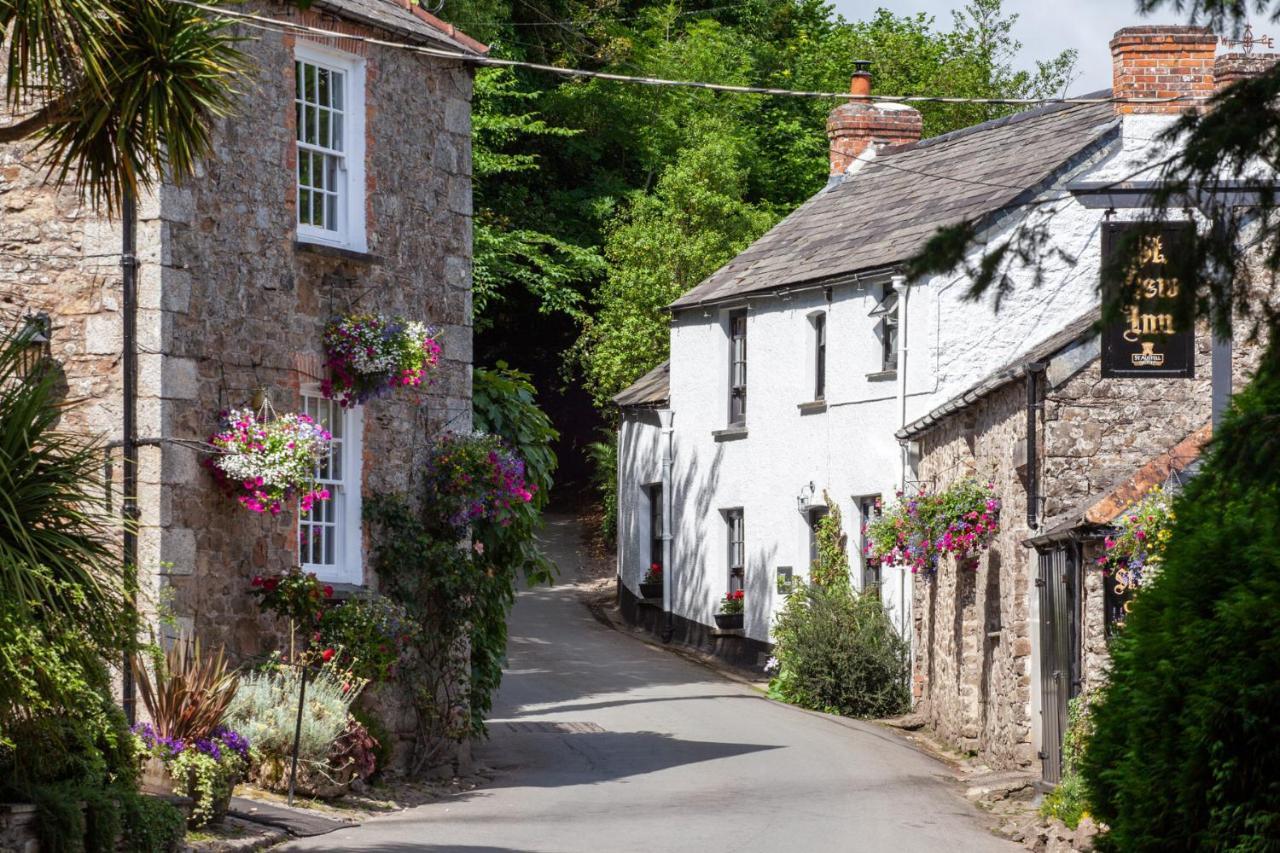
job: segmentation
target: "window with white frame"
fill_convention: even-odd
[[[357,584],[362,583],[361,484],[363,411],[361,407],[344,408],[336,402],[316,393],[303,393],[302,411],[314,419],[333,435],[328,455],[316,467],[316,478],[330,493],[330,499],[314,501],[310,510],[299,512],[299,561],[304,571],[313,572],[324,581]]]
[[[874,309],[870,312],[870,316],[880,319],[879,328],[882,352],[882,371],[892,371],[897,369],[898,337],[898,314],[897,307],[899,295],[890,285],[886,285],[884,294]]]
[[[744,589],[745,561],[745,538],[743,509],[729,509],[725,514],[727,529],[728,563],[728,592],[735,592]]]
[[[745,310],[737,310],[729,314],[730,339],[730,424],[734,426],[745,426],[747,395],[747,315]]]
[[[295,106],[297,158],[296,194],[298,238],[303,241],[324,243],[362,251],[366,249],[364,214],[364,64],[361,58],[310,43],[298,43],[295,49]]]
[[[878,506],[880,499],[880,495],[867,495],[855,498],[858,509],[859,519],[858,558],[862,567],[863,581],[862,588],[864,592],[871,593],[878,596],[881,579],[881,573],[879,564],[868,559],[866,552],[867,543],[866,528],[879,514]]]
[[[814,401],[825,400],[826,362],[827,328],[827,313],[819,313],[814,315],[812,319],[814,338]]]

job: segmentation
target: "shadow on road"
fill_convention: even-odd
[[[502,756],[515,764],[509,773],[500,774],[485,790],[507,787],[536,788],[587,785],[644,775],[677,767],[722,760],[780,748],[774,745],[686,740],[657,732],[579,732],[533,733],[504,730],[500,723],[492,726],[488,754],[493,757]]]
[[[367,853],[429,853],[538,853],[534,850],[482,845],[465,845],[449,844],[441,845],[417,843],[380,843],[376,844],[361,844],[358,849]],[[346,853],[353,848],[346,845],[337,845],[333,846],[312,846],[307,849],[318,853],[340,853]]]

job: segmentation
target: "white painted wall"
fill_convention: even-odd
[[[880,493],[891,501],[902,477],[901,451],[892,433],[902,424],[895,382],[867,378],[882,369],[877,319],[869,317],[887,280],[839,285],[827,297],[822,290],[766,294],[735,306],[748,308],[748,400],[746,437],[719,441],[714,433],[728,426],[728,308],[692,309],[677,314],[671,328],[671,407],[674,413],[673,524],[673,611],[708,625],[728,584],[727,528],[722,512],[740,506],[744,510],[747,558],[745,631],[751,637],[766,641],[783,597],[775,591],[776,568],[789,565],[798,577],[808,575],[809,533],[796,496],[811,482],[841,507],[854,556],[859,538],[856,496]],[[912,283],[906,318],[907,421],[915,419],[1033,347],[1096,305],[1102,211],[1087,210],[1055,188],[1039,203],[991,228],[988,243],[1007,237],[1024,221],[1049,214],[1054,244],[1076,260],[1045,263],[1038,287],[1031,270],[1015,267],[1008,272],[1014,286],[995,313],[992,295],[977,303],[967,299],[968,279],[958,273]],[[657,415],[624,414],[621,433],[619,568],[623,583],[634,592],[648,563],[647,517],[643,486],[661,478]],[[1136,117],[1134,137],[1067,178],[1088,179],[1131,171],[1137,146],[1147,147],[1167,117]],[[798,407],[813,398],[812,314],[827,312],[827,411],[805,415]],[[910,577],[885,569],[881,594],[896,624],[909,636]],[[854,564],[855,583],[861,584],[862,568]]]

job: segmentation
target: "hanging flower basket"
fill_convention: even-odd
[[[944,554],[954,556],[958,565],[969,570],[976,570],[980,553],[989,547],[998,532],[1001,501],[995,494],[993,484],[967,478],[956,482],[936,494],[930,494],[923,487],[910,496],[899,492],[894,506],[882,512],[878,501],[876,507],[878,515],[863,527],[867,544],[864,556],[878,564],[906,565],[916,574],[934,575]]]
[[[345,316],[332,321],[325,330],[324,341],[330,377],[322,383],[322,393],[346,407],[361,404],[398,387],[421,385],[430,370],[438,365],[441,353],[436,330],[420,322],[371,314]]]
[[[235,409],[224,415],[221,429],[208,440],[219,452],[204,461],[228,493],[243,506],[255,512],[281,513],[288,502],[297,497],[303,511],[308,511],[316,500],[324,500],[330,497],[329,491],[315,483],[316,467],[329,451],[331,434],[305,414],[287,414],[268,418],[266,412],[257,415],[250,409]]]
[[[661,598],[663,594],[663,579],[662,566],[656,562],[651,564],[650,568],[641,581],[640,586],[641,596],[646,599]]]

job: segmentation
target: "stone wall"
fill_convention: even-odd
[[[279,646],[278,625],[259,614],[247,591],[251,576],[297,565],[296,516],[253,515],[225,497],[202,466],[200,452],[186,442],[202,441],[216,429],[220,411],[246,402],[263,387],[277,411],[297,410],[300,388],[323,379],[322,330],[329,317],[354,310],[405,315],[441,327],[444,357],[431,385],[372,401],[364,411],[364,495],[410,489],[434,434],[471,428],[471,72],[459,63],[334,38],[332,46],[366,57],[366,206],[368,253],[356,254],[295,243],[295,200],[293,36],[246,31],[240,47],[253,61],[253,72],[236,83],[241,95],[236,113],[215,123],[213,154],[185,186],[162,185],[141,202],[139,213],[139,434],[162,441],[142,449],[140,463],[140,571],[149,603],[165,593],[181,623],[237,661],[251,660]],[[119,438],[121,325],[118,229],[83,208],[72,192],[45,189],[28,147],[0,147],[0,319],[9,324],[29,310],[53,315],[53,353],[77,404],[67,415],[68,426],[110,439]],[[246,7],[346,34],[386,34],[268,0]],[[365,583],[375,586],[365,556]],[[414,724],[407,716],[392,728]]]
[[[1003,502],[1000,533],[974,572],[945,559],[935,578],[915,578],[915,694],[919,710],[943,738],[997,767],[1030,767],[1035,757],[1034,708],[1032,651],[1038,644],[1030,603],[1038,564],[1035,550],[1021,543],[1067,519],[1211,420],[1211,337],[1203,327],[1197,336],[1195,379],[1102,379],[1096,339],[1050,361],[1049,382],[1038,417],[1040,493],[1044,504],[1037,532],[1026,526],[1027,485],[1019,466],[1026,456],[1026,380],[1013,382],[946,419],[922,435],[918,479],[936,491],[969,474],[993,483]],[[1083,687],[1090,691],[1102,682],[1108,664],[1104,579],[1096,569],[1097,543],[1085,543],[1083,564],[1080,641]],[[1237,389],[1247,382],[1262,350],[1240,330],[1233,351],[1233,384]]]
[[[965,751],[976,753],[995,767],[1028,767],[1035,758],[1030,729],[1031,643],[1028,592],[1034,565],[1031,553],[1020,544],[1025,535],[1026,489],[1017,469],[1016,447],[1025,434],[1025,388],[1017,382],[976,403],[964,414],[944,421],[922,438],[918,479],[936,492],[969,475],[992,483],[1003,502],[1001,531],[975,568],[958,567],[954,559],[944,558],[935,576],[917,575],[914,580],[914,692],[919,711],[943,738]]]

